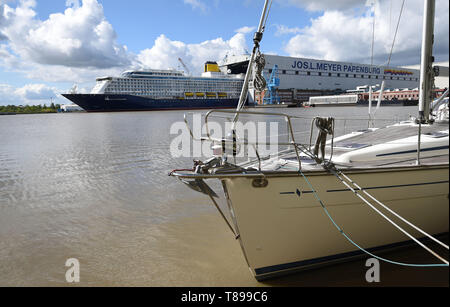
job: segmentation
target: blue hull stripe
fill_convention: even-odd
[[[293,269],[299,269],[303,267],[324,263],[337,260],[359,256],[365,253],[359,250],[357,251],[351,252],[318,258],[302,261],[284,264],[261,268],[255,269],[256,276],[280,272],[281,271]],[[372,253],[383,250],[406,246],[411,244],[415,242],[411,240],[409,241],[402,242],[371,248],[366,250]],[[435,236],[439,236],[448,235],[448,232],[435,235]],[[425,240],[425,238],[421,238],[420,241]]]
[[[417,153],[417,150],[409,150],[411,151],[407,151],[391,153],[377,155],[377,157],[383,157],[397,155],[408,154],[413,153]],[[421,149],[421,152],[426,152],[442,150],[449,149],[449,146],[441,146],[439,147],[435,147],[431,148]]]
[[[376,187],[372,187],[362,188],[365,190],[373,190],[382,189],[399,188],[416,186],[429,185],[442,184],[449,183],[448,179],[447,181],[430,182],[426,183],[409,184],[401,185],[382,186]],[[349,189],[341,189],[337,190],[328,190],[327,192],[331,193],[336,192],[345,192],[352,191]]]

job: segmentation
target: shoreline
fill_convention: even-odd
[[[30,112],[28,113],[0,113],[0,116],[4,116],[21,115],[28,115],[45,114],[56,114],[59,112],[33,112],[35,113]]]

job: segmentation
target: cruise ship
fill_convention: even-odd
[[[202,77],[187,76],[184,72],[175,70],[148,70],[126,71],[119,77],[106,77],[98,78],[95,86],[90,94],[82,94],[74,93],[64,94],[62,95],[88,112],[110,112],[195,109],[224,109],[237,107],[243,84],[244,75],[240,74],[231,75],[221,72],[216,62],[207,62]]]

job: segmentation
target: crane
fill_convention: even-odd
[[[181,58],[178,58],[178,61],[181,63],[185,70],[188,75],[191,75],[190,71],[186,65]]]
[[[278,73],[278,65],[274,65],[272,72],[269,79],[267,81],[268,97],[264,98],[264,103],[267,104],[273,105],[274,104],[280,104],[280,98],[277,93],[277,90],[280,85],[280,79]]]

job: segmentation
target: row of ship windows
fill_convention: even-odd
[[[361,75],[355,74],[327,73],[317,72],[319,73],[313,72],[306,72],[295,71],[295,75],[312,76],[318,76],[339,77],[351,78],[374,79],[381,79],[379,75]],[[419,80],[418,78],[414,78],[410,77],[411,78],[403,77],[383,76],[382,80],[395,80],[414,81],[418,82]],[[283,70],[280,72],[284,75],[291,75],[293,74],[288,74],[288,70]],[[268,69],[268,73],[270,74],[274,71]]]
[[[170,86],[166,85],[162,86],[157,86],[129,85],[111,85],[107,87],[109,88],[107,89],[150,89],[154,90],[169,89],[176,89],[181,90],[186,89],[190,89],[190,88],[195,90],[200,89],[206,89],[209,91],[219,89],[224,90],[222,89],[234,90],[241,89],[243,85],[237,86],[185,86],[187,87],[181,86]]]
[[[119,94],[138,95],[143,95],[157,97],[184,97],[187,99],[194,98],[204,98],[204,99],[212,97],[210,97],[206,95],[191,97],[187,96],[185,97],[185,93],[183,92],[161,92],[157,93],[149,91],[124,91],[116,92],[106,91],[105,94],[114,94],[121,93]],[[238,98],[240,95],[240,93],[227,93],[227,96],[223,97],[219,95],[220,96],[213,96],[216,98]]]
[[[410,94],[408,95],[383,95],[383,98],[387,99],[390,98],[417,98],[418,100],[419,96],[418,94]],[[374,97],[372,98],[376,99],[380,96],[378,95],[374,95]]]
[[[159,92],[163,91],[168,92],[182,92],[186,91],[191,92],[199,91],[210,92],[231,92],[235,91],[237,92],[241,90],[241,88],[202,88],[204,89],[198,88],[155,88],[149,87],[151,88],[145,87],[146,88],[140,87],[109,87],[105,90],[110,91],[125,91],[123,90],[132,91],[142,91]]]
[[[242,84],[230,85],[231,84],[211,85],[191,84],[187,85],[183,85],[177,84],[173,85],[167,84],[162,85],[158,84],[145,85],[143,84],[112,84],[108,87],[120,87],[133,88],[131,87],[138,88],[209,88],[207,89],[225,88],[234,89],[243,87],[242,86]]]
[[[119,87],[109,87],[105,89],[105,92],[115,92],[132,91],[160,93],[160,92],[169,93],[169,92],[174,93],[195,92],[231,92],[229,93],[235,92],[240,93],[240,89],[220,89],[216,88],[212,89],[191,89],[177,88],[179,89],[174,88],[174,89],[170,88],[162,89],[141,88]]]
[[[143,84],[141,85],[150,84],[168,84],[172,85],[176,84],[185,86],[188,85],[193,85],[198,86],[206,83],[203,81],[198,81],[166,80],[163,79],[159,80],[139,80],[127,79],[123,79],[118,82],[114,82],[112,83],[131,84]],[[223,81],[207,82],[213,86],[217,86],[221,84],[229,84],[231,83],[237,86],[242,85],[243,81],[239,81],[231,82],[229,80],[225,80]]]
[[[133,72],[133,73],[129,75],[133,76],[137,75],[142,76],[183,76],[182,74],[178,73],[162,73],[142,72]]]

